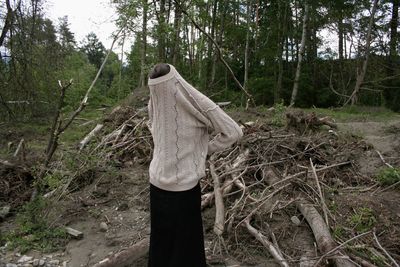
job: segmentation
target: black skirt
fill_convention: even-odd
[[[202,221],[201,214],[201,190],[199,184],[191,189],[186,191],[176,192],[162,190],[154,185],[150,185],[150,197],[151,227],[149,257],[148,267],[206,267]]]

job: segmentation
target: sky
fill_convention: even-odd
[[[91,32],[95,33],[106,48],[110,48],[112,41],[111,35],[116,29],[114,22],[117,16],[113,7],[109,4],[110,0],[46,0],[45,10],[44,10],[48,17],[53,20],[54,24],[58,26],[58,18],[68,16],[71,31],[75,34],[75,39],[79,45],[86,35]]]

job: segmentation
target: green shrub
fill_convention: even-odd
[[[361,233],[366,232],[373,228],[377,221],[373,213],[372,209],[368,208],[359,208],[348,220],[348,221],[353,229],[354,228],[357,232]]]
[[[274,109],[273,116],[271,122],[274,125],[279,127],[284,126],[285,122],[285,118],[286,106],[284,106],[283,101],[274,105]]]
[[[3,243],[8,242],[10,249],[18,248],[23,253],[32,249],[34,249],[45,252],[50,252],[62,248],[65,244],[68,238],[66,231],[62,228],[49,225],[48,219],[44,215],[48,206],[48,202],[44,199],[39,197],[35,200],[24,205],[21,209],[16,218],[17,226],[15,230],[1,237]]]
[[[380,171],[377,177],[378,182],[382,185],[392,185],[400,181],[400,168],[385,168]]]

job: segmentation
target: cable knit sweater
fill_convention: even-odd
[[[149,125],[153,138],[154,145],[153,156],[149,170],[150,182],[159,188],[170,191],[183,191],[193,188],[205,174],[205,163],[207,154],[225,149],[241,138],[243,134],[241,129],[234,120],[229,117],[222,109],[207,97],[193,87],[181,77],[174,67],[170,64],[170,72],[163,76],[148,80],[150,91],[150,99],[148,107],[149,113]],[[209,140],[212,132],[216,135],[213,139]]]

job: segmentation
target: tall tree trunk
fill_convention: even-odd
[[[214,52],[213,45],[211,39],[208,39],[207,58],[206,77],[206,85],[208,86],[213,85],[210,83],[212,70],[213,59],[214,61],[213,50]],[[212,3],[212,14],[211,18],[212,18],[210,30],[210,35],[214,40],[215,38],[216,18],[217,14],[218,0],[213,0]]]
[[[6,6],[7,12],[4,24],[4,26],[1,32],[0,39],[0,47],[2,47],[6,36],[8,32],[11,28],[14,20],[14,12],[12,9],[10,2],[10,0],[6,0]],[[21,1],[18,1],[17,5],[15,9],[15,10],[20,7]],[[1,58],[1,53],[0,56]]]
[[[305,44],[307,29],[307,22],[308,18],[309,6],[308,2],[305,2],[304,12],[303,19],[303,23],[302,36],[298,58],[298,62],[296,70],[295,78],[294,82],[290,104],[290,106],[294,106],[298,92],[299,81],[301,72],[301,65],[304,52],[305,48]]]
[[[400,0],[391,0],[392,4],[392,14],[390,24],[390,37],[389,46],[390,48],[388,60],[386,72],[387,73],[387,77],[391,77],[395,75],[397,52],[397,30],[399,22],[398,20],[399,12],[399,8]],[[390,108],[392,108],[395,110],[399,110],[400,106],[398,103],[400,95],[400,92],[395,93],[400,89],[394,87],[393,79],[389,79],[386,84],[387,88],[385,88],[384,94],[386,102]]]
[[[343,105],[347,105],[350,101],[352,106],[357,103],[358,101],[358,94],[360,90],[362,84],[364,80],[368,64],[369,54],[370,50],[371,38],[372,27],[374,23],[374,18],[379,0],[374,0],[371,13],[367,32],[366,41],[365,54],[365,58],[363,63],[362,68],[360,73],[357,73],[357,78],[354,90],[349,98]]]
[[[279,6],[279,15],[278,13],[279,20],[282,26],[281,30],[279,30],[278,35],[279,35],[278,39],[279,39],[277,52],[278,64],[278,76],[274,94],[274,104],[280,103],[281,99],[282,82],[283,76],[283,53],[285,44],[287,28],[287,20],[288,6],[285,2],[282,7],[280,3]],[[288,54],[286,50],[286,58],[288,61]],[[282,15],[283,12],[283,17]]]
[[[343,48],[344,38],[343,25],[342,10],[339,10],[340,13],[338,21],[338,47],[339,57],[339,61],[342,62],[344,58],[343,53]]]
[[[140,84],[143,88],[146,84],[146,80],[145,76],[146,68],[146,64],[147,44],[147,19],[148,5],[147,0],[142,0],[142,6],[143,4],[142,11],[143,9],[142,20],[142,26],[141,55],[141,67],[140,80]]]
[[[250,28],[251,4],[252,6],[251,0],[247,0],[247,12],[246,17],[247,23],[246,21],[247,27],[246,42],[245,49],[244,76],[244,84],[243,86],[246,90],[247,88],[248,81],[249,63],[249,49],[250,35],[251,31]]]
[[[178,60],[179,56],[180,38],[179,37],[180,31],[180,27],[182,14],[181,10],[177,4],[175,2],[174,6],[175,6],[174,26],[174,41],[173,43],[171,52],[172,56],[172,63],[173,65],[177,65]]]
[[[226,12],[228,4],[227,1],[221,1],[219,2],[220,18],[220,27],[218,35],[217,42],[218,46],[221,47],[222,45],[223,35],[225,27],[225,21],[227,10]],[[215,53],[214,56],[212,67],[211,80],[211,84],[214,84],[215,80],[218,57],[217,53]]]
[[[166,18],[165,0],[160,0],[160,10],[158,18],[158,50],[159,62],[165,62],[166,58],[165,53],[165,45],[166,35],[165,16]]]
[[[394,60],[394,59],[397,55],[397,49],[396,51],[397,43],[397,30],[399,22],[398,21],[400,0],[391,0],[392,4],[392,15],[390,23],[390,43],[389,41],[390,49],[390,55],[389,53],[390,64],[392,64]],[[390,69],[392,71],[389,76],[393,75],[394,68]]]

